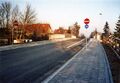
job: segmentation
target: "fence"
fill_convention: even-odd
[[[109,42],[110,44],[119,55],[120,55],[120,39],[118,38],[113,38],[108,40],[110,41]]]

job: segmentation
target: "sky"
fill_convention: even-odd
[[[6,1],[10,1],[13,5],[14,7],[16,4],[19,5],[19,9],[22,11],[24,11],[26,3],[27,4],[31,4],[31,6],[35,11],[37,15],[37,22],[40,23],[49,23],[51,26],[53,30],[58,28],[61,27],[68,28],[68,27],[73,25],[76,21],[81,26],[80,31],[80,33],[84,33],[85,35],[89,35],[91,31],[95,30],[95,27],[99,32],[103,32],[103,28],[105,24],[106,20],[107,21],[110,27],[111,32],[113,32],[115,27],[115,23],[116,23],[120,14],[120,0],[0,0],[0,2]],[[87,29],[85,29],[84,19],[86,18],[88,18],[90,19],[89,28]],[[99,14],[102,13],[102,15]]]

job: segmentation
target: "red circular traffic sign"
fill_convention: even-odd
[[[13,26],[18,26],[18,21],[16,19],[13,23]]]
[[[90,21],[87,17],[84,21],[85,24],[89,24]]]

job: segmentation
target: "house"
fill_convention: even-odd
[[[52,30],[50,24],[44,23],[45,24],[37,23],[39,24],[34,24],[20,25],[13,31],[18,33],[13,35],[17,37],[13,38],[18,41],[23,42],[28,39],[32,39],[34,41],[44,40],[48,40],[49,38],[49,34],[53,33],[52,32]],[[19,30],[20,29],[22,30]]]
[[[35,32],[36,36],[39,36],[37,37],[48,35],[53,32],[52,31],[50,24],[42,24],[38,23],[40,24],[35,24],[25,25],[24,29],[25,29],[26,36],[29,36],[34,34]]]
[[[64,27],[59,27],[59,28],[54,30],[54,34],[63,34],[67,33],[68,30],[63,28]]]

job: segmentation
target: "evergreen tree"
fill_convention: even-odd
[[[109,39],[110,34],[111,36],[109,25],[107,21],[106,22],[104,28],[103,27],[104,33],[102,33],[102,40],[104,43],[108,43]]]
[[[119,18],[116,24],[116,26],[114,34],[115,37],[120,38],[120,15]]]
[[[105,35],[109,35],[110,33],[109,25],[107,21],[106,23],[103,30],[104,30]]]

